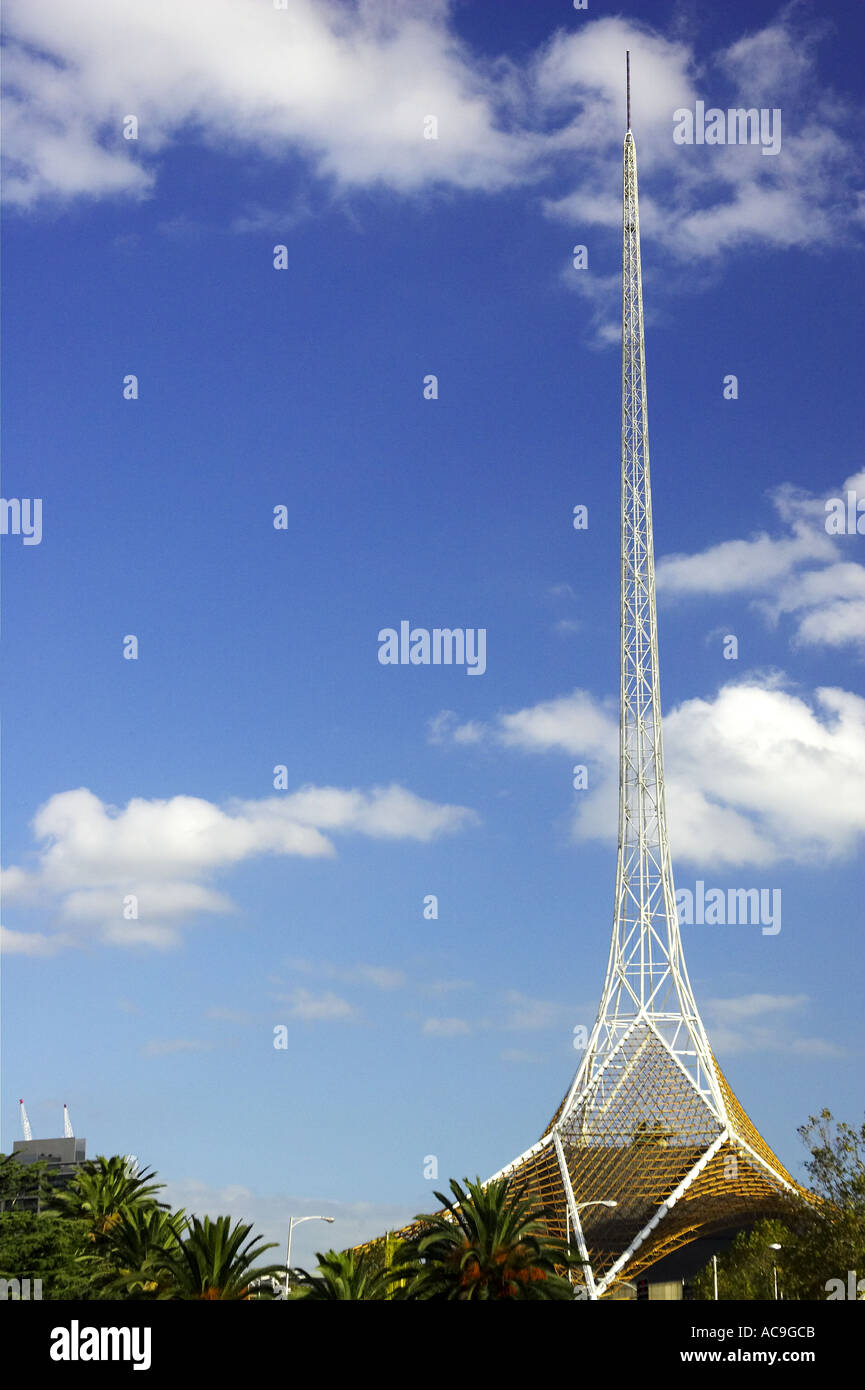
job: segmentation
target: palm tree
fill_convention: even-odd
[[[156,1202],[153,1194],[165,1185],[148,1181],[156,1175],[152,1170],[134,1171],[127,1158],[118,1156],[107,1158],[100,1156],[83,1165],[70,1182],[67,1188],[57,1192],[55,1199],[60,1210],[66,1215],[86,1218],[90,1224],[89,1239],[94,1242],[108,1236],[120,1221],[124,1213],[135,1207],[165,1209],[168,1204]]]
[[[108,1235],[107,1257],[117,1272],[117,1284],[135,1297],[158,1294],[161,1287],[158,1272],[161,1257],[179,1245],[188,1226],[184,1211],[168,1212],[155,1205],[140,1203],[123,1211],[118,1222],[112,1227]]]
[[[357,1253],[352,1250],[337,1252],[331,1250],[323,1254],[317,1251],[318,1273],[312,1274],[299,1268],[296,1284],[302,1298],[317,1301],[358,1300],[371,1301],[388,1297],[388,1277],[386,1271],[380,1267],[364,1252]]]
[[[275,1247],[275,1241],[262,1245],[263,1237],[250,1238],[252,1225],[238,1222],[233,1226],[229,1215],[212,1219],[192,1216],[184,1235],[174,1243],[152,1253],[132,1277],[143,1284],[155,1284],[157,1298],[177,1300],[246,1300],[273,1296],[267,1285],[254,1282],[275,1274],[283,1268],[278,1265],[252,1267],[265,1250]]]
[[[511,1191],[507,1177],[483,1185],[479,1178],[473,1183],[467,1180],[464,1190],[456,1180],[449,1180],[455,1201],[435,1192],[445,1211],[416,1218],[423,1223],[418,1233],[406,1242],[395,1258],[391,1277],[410,1277],[409,1285],[396,1295],[401,1298],[465,1300],[510,1298],[535,1300],[574,1299],[574,1291],[563,1271],[582,1262],[570,1253],[565,1242],[549,1236],[542,1215],[526,1194],[526,1187]]]

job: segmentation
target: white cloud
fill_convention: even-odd
[[[370,793],[329,787],[304,787],[295,793],[258,802],[237,803],[239,810],[260,824],[263,833],[285,826],[297,825],[325,830],[353,832],[383,839],[412,839],[427,842],[442,834],[450,833],[477,819],[467,808],[439,804],[424,800],[398,785],[374,789]]]
[[[610,766],[617,752],[618,717],[612,704],[602,704],[587,692],[576,690],[571,695],[556,698],[499,718],[498,735],[503,744],[529,751],[581,751],[590,757]]]
[[[657,566],[657,589],[677,594],[696,593],[725,594],[759,589],[787,578],[802,563],[833,560],[835,548],[829,536],[797,527],[798,534],[793,538],[772,538],[765,532],[748,539],[722,542],[694,555],[673,555],[661,557]]]
[[[448,4],[435,0],[419,9],[414,3],[364,0],[354,8],[328,0],[293,0],[286,11],[252,0],[185,0],[179,5],[141,5],[132,0],[78,0],[73,13],[63,0],[9,0],[7,11],[7,152],[14,163],[6,198],[27,204],[45,194],[144,195],[154,187],[158,154],[169,142],[199,138],[219,149],[252,150],[276,162],[291,150],[305,154],[317,174],[344,186],[381,184],[406,192],[437,182],[468,188],[497,189],[529,174],[536,143],[528,133],[506,132],[501,125],[519,94],[514,72],[504,60],[486,63],[469,55],[448,24]],[[123,139],[121,121],[130,112],[140,119],[138,142]],[[438,139],[424,139],[424,118],[432,113],[438,120]]]
[[[703,1013],[717,1054],[727,1053],[781,1051],[814,1058],[839,1057],[845,1055],[844,1049],[829,1040],[796,1035],[795,1023],[811,1002],[806,994],[776,995],[757,993],[736,998],[706,1000]]]
[[[865,698],[837,688],[819,687],[810,700],[784,689],[781,676],[726,685],[711,699],[691,698],[665,714],[664,737],[669,832],[675,860],[707,868],[810,860],[839,860],[854,853],[865,831]],[[618,723],[609,704],[581,690],[499,717],[489,728],[489,738],[526,752],[560,752],[589,767],[589,786],[578,795],[573,825],[577,838],[615,841],[617,829],[617,779]]]
[[[36,871],[11,867],[3,873],[6,902],[47,908],[68,928],[67,936],[95,931],[105,943],[168,947],[178,942],[178,928],[197,916],[233,911],[231,900],[211,887],[209,879],[245,860],[266,854],[324,857],[336,854],[327,832],[361,834],[374,839],[407,839],[425,843],[472,823],[478,818],[467,808],[430,802],[399,786],[357,790],[307,786],[292,794],[255,801],[237,801],[221,807],[197,797],[176,796],[168,800],[132,799],[123,810],[107,804],[86,788],[56,794],[36,812],[32,825],[38,845]],[[16,941],[9,949],[41,951],[31,938],[29,948]]]
[[[623,127],[622,54],[631,49],[634,123],[651,189],[641,205],[643,230],[681,258],[712,261],[740,244],[785,247],[837,242],[857,223],[855,199],[846,192],[857,167],[851,113],[818,69],[814,24],[792,5],[772,23],[713,54],[698,54],[690,44],[623,17],[584,18],[519,61],[476,53],[458,36],[459,8],[449,0],[361,0],[353,7],[327,0],[293,0],[284,12],[258,0],[188,0],[173,6],[124,0],[40,0],[6,0],[6,201],[29,206],[44,197],[148,197],[158,183],[160,154],[172,143],[202,141],[222,151],[254,153],[278,165],[289,153],[304,156],[315,175],[341,190],[379,186],[407,195],[438,185],[489,192],[535,181],[559,164],[575,182],[569,192],[546,200],[546,211],[577,229],[618,229],[621,213],[613,182]],[[782,151],[772,158],[749,146],[678,146],[672,141],[673,111],[701,99],[709,105],[783,108]],[[605,338],[603,299],[612,291],[589,273],[572,276],[571,283],[595,298],[597,336]],[[139,117],[139,140],[123,140],[120,124],[128,113]],[[234,223],[260,226],[267,212],[252,207]],[[423,139],[424,119],[431,114],[438,120],[438,139]]]
[[[865,830],[865,800],[860,793],[865,773],[865,699],[836,688],[818,688],[812,705],[799,696],[780,689],[745,683],[724,687],[711,702],[697,699],[684,702],[665,721],[665,741],[669,751],[669,805],[674,852],[692,862],[767,864],[784,860],[837,860],[853,854]],[[722,822],[717,815],[719,807],[726,813]]]
[[[788,26],[793,6],[787,4],[777,21],[734,42],[719,58],[719,65],[728,72],[741,92],[750,94],[752,101],[760,105],[794,94],[800,82],[812,66],[814,58],[814,36],[806,32],[799,32],[797,45],[790,44],[791,31]]]
[[[255,854],[274,853],[320,856],[334,853],[332,844],[314,827],[284,814],[276,798],[250,803],[238,814],[233,814],[203,799],[180,795],[167,800],[133,798],[122,811],[105,803],[85,787],[52,796],[38,811],[33,821],[34,837],[46,845],[41,852],[41,880],[66,893],[109,875],[111,882],[122,882],[126,876],[187,884],[187,877],[237,863]]]
[[[10,955],[15,954],[37,956],[45,956],[54,954],[62,943],[60,939],[36,932],[22,932],[12,930],[4,926],[0,926],[0,954]]]
[[[199,884],[178,882],[151,882],[139,892],[139,910],[146,911],[149,919],[170,918],[180,919],[200,913],[225,913],[232,910],[232,905],[226,897]],[[63,900],[60,911],[64,920],[86,924],[96,920],[110,920],[112,915],[117,915],[118,893],[110,888],[89,888],[70,891]]]
[[[826,530],[827,504],[833,497],[846,500],[848,491],[865,497],[865,470],[861,470],[824,498],[784,484],[770,496],[784,531],[773,536],[764,531],[746,540],[728,540],[696,554],[664,556],[657,564],[657,591],[674,596],[746,594],[770,623],[776,624],[784,613],[795,616],[794,645],[848,646],[865,652],[865,566],[850,559],[853,547],[862,544],[858,535],[831,536]]]
[[[479,743],[483,741],[486,731],[484,725],[477,721],[470,721],[460,724],[454,710],[443,710],[428,721],[428,741],[433,744],[439,744],[450,741],[464,745]]]
[[[567,283],[590,302],[590,328],[599,347],[620,340],[620,285],[616,276],[600,274],[596,228],[620,236],[621,206],[612,178],[614,162],[620,160],[622,115],[622,53],[631,50],[633,123],[641,175],[641,225],[644,241],[659,244],[676,259],[718,269],[732,250],[757,247],[780,249],[836,244],[855,234],[861,215],[856,203],[858,158],[850,134],[856,118],[848,103],[832,92],[818,66],[816,38],[821,29],[792,4],[770,25],[713,54],[698,52],[686,43],[620,17],[604,18],[557,34],[536,62],[536,94],[558,121],[548,144],[570,152],[577,174],[571,191],[545,200],[545,212],[574,230],[574,243],[595,244],[589,270],[562,269]],[[674,110],[694,110],[698,98],[708,107],[781,109],[781,150],[771,157],[751,145],[676,145],[672,138]]]
[[[2,895],[17,903],[30,903],[38,901],[40,892],[39,876],[13,866],[3,869],[0,878],[2,885]]]

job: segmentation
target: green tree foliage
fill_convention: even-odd
[[[846,1291],[850,1272],[855,1274],[854,1284],[865,1277],[865,1121],[859,1130],[835,1119],[825,1108],[798,1131],[810,1154],[805,1166],[812,1184],[814,1201],[789,1201],[783,1220],[758,1222],[750,1232],[741,1232],[727,1252],[718,1257],[719,1299],[761,1300],[774,1297],[772,1265],[777,1265],[780,1294],[787,1300],[825,1300],[839,1285]],[[713,1298],[712,1264],[707,1265],[696,1279],[696,1297]],[[775,1242],[782,1247],[778,1252],[767,1248]]]
[[[282,1272],[279,1266],[255,1266],[255,1262],[271,1245],[250,1236],[252,1226],[226,1218],[188,1218],[182,1210],[173,1213],[154,1196],[165,1185],[153,1182],[153,1171],[135,1172],[126,1158],[101,1156],[83,1166],[62,1190],[52,1189],[50,1164],[25,1165],[0,1157],[0,1199],[8,1205],[0,1214],[0,1279],[42,1279],[42,1300],[165,1299],[266,1299],[274,1296],[269,1276]],[[53,1209],[16,1211],[13,1204],[40,1194],[51,1199]]]
[[[450,1179],[453,1201],[437,1191],[435,1195],[446,1210],[417,1218],[422,1224],[418,1234],[406,1241],[394,1258],[392,1276],[410,1280],[398,1296],[407,1298],[461,1300],[476,1299],[566,1300],[574,1298],[574,1290],[565,1272],[579,1261],[571,1255],[565,1243],[548,1236],[545,1224],[523,1189],[513,1190],[506,1178],[483,1185],[479,1178],[463,1187],[456,1180]]]
[[[274,1248],[275,1242],[263,1244],[263,1237],[250,1237],[252,1225],[239,1222],[233,1225],[229,1216],[214,1219],[193,1216],[181,1238],[151,1252],[138,1269],[127,1276],[128,1283],[153,1293],[160,1299],[183,1300],[248,1300],[254,1298],[268,1299],[274,1296],[266,1284],[250,1287],[257,1280],[280,1273],[280,1265],[255,1266],[255,1262],[267,1249]]]
[[[53,1193],[53,1185],[59,1170],[49,1162],[42,1160],[29,1164],[22,1163],[13,1155],[0,1155],[0,1211],[14,1211],[24,1205],[28,1206],[35,1201],[38,1209],[50,1205]]]
[[[341,1252],[331,1250],[323,1254],[317,1251],[318,1268],[314,1274],[300,1268],[297,1272],[296,1288],[300,1297],[317,1301],[331,1301],[352,1300],[377,1301],[390,1297],[390,1286],[386,1267],[376,1255],[368,1251],[360,1252],[349,1250]]]
[[[789,1228],[777,1219],[759,1221],[750,1230],[739,1232],[729,1249],[717,1257],[719,1301],[770,1301],[774,1299],[774,1268],[778,1270],[779,1291],[788,1296],[786,1272],[793,1238]],[[694,1297],[698,1299],[714,1299],[713,1267],[711,1261],[694,1280]],[[781,1245],[781,1250],[771,1249],[773,1244]]]
[[[794,1221],[795,1245],[791,1255],[788,1283],[790,1296],[802,1299],[826,1299],[828,1281],[841,1280],[846,1287],[849,1272],[856,1272],[856,1282],[865,1277],[865,1120],[858,1130],[843,1122],[836,1122],[830,1112],[826,1108],[797,1131],[811,1152],[806,1166],[814,1191],[821,1200],[812,1207],[798,1212]]]
[[[100,1155],[96,1160],[87,1162],[73,1177],[66,1188],[55,1193],[55,1202],[60,1212],[69,1216],[88,1220],[90,1240],[101,1245],[107,1243],[112,1229],[118,1225],[124,1213],[134,1207],[165,1208],[167,1204],[156,1202],[153,1194],[162,1188],[164,1184],[149,1182],[155,1175],[152,1171],[134,1172],[127,1159],[119,1156],[105,1157]]]
[[[106,1237],[106,1253],[114,1272],[114,1283],[118,1297],[145,1298],[159,1294],[159,1279],[140,1275],[139,1271],[152,1268],[181,1241],[188,1224],[184,1211],[168,1212],[153,1204],[139,1203],[125,1209]]]
[[[31,1299],[34,1279],[42,1280],[41,1297],[43,1301],[74,1300],[97,1300],[111,1297],[112,1268],[106,1260],[93,1254],[88,1240],[89,1226],[87,1221],[31,1211],[6,1211],[0,1217],[0,1279],[31,1279]]]

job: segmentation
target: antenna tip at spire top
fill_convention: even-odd
[[[631,127],[631,113],[630,90],[630,53],[628,49],[626,52],[626,94],[627,116],[627,130],[630,131]]]

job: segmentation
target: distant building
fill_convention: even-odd
[[[23,1165],[28,1166],[40,1161],[50,1164],[57,1171],[53,1177],[53,1186],[64,1187],[86,1161],[86,1139],[75,1136],[54,1138],[13,1141],[12,1157]],[[36,1195],[23,1194],[12,1201],[0,1201],[0,1210],[39,1211],[41,1204]]]
[[[86,1139],[74,1136],[54,1138],[13,1141],[13,1157],[23,1164],[29,1164],[42,1160],[50,1163],[58,1168],[62,1177],[69,1178],[85,1161]]]

